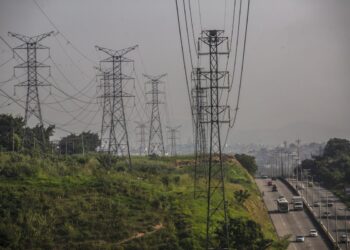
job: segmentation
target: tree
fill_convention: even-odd
[[[229,242],[229,248],[238,250],[242,249],[261,250],[266,249],[271,245],[272,241],[268,239],[265,239],[260,225],[254,221],[246,218],[238,217],[240,218],[229,218],[228,224]],[[225,230],[225,226],[223,223],[217,232],[217,236],[219,241],[219,247],[224,247],[228,244],[226,243]]]
[[[96,151],[96,148],[100,145],[100,141],[97,133],[93,133],[89,131],[87,132],[83,132],[79,135],[71,134],[67,136],[62,138],[59,143],[59,149],[62,155],[63,154],[79,154],[85,152],[92,152]]]
[[[238,190],[234,192],[234,196],[237,202],[241,205],[243,205],[243,204],[250,196],[250,194],[248,190]]]
[[[242,166],[252,175],[254,175],[256,173],[257,169],[257,163],[256,165],[255,157],[244,154],[236,154],[235,157]]]
[[[346,140],[347,139],[333,138],[328,141],[324,149],[323,157],[333,157],[338,156],[341,154],[350,154],[350,141]]]
[[[21,144],[21,140],[23,132],[24,124],[25,126],[24,121],[22,117],[13,117],[12,115],[8,114],[0,114],[0,148],[7,151],[13,150],[17,150],[20,148]]]

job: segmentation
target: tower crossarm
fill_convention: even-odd
[[[95,47],[96,49],[105,53],[113,57],[121,57],[128,53],[129,52],[137,48],[139,46],[137,45],[130,47],[119,50],[114,50],[102,47],[96,45]]]
[[[35,36],[30,37],[28,36],[23,35],[11,32],[8,32],[9,35],[18,39],[24,42],[25,43],[37,43],[49,36],[51,36],[54,32],[55,31],[51,31],[46,33],[45,33]]]

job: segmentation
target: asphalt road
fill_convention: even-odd
[[[310,205],[317,216],[322,222],[329,231],[333,237],[336,242],[337,238],[337,233],[339,241],[342,234],[350,234],[350,211],[348,210],[345,217],[345,210],[346,206],[333,194],[324,188],[317,183],[315,183],[313,187],[308,187],[307,183],[303,181],[304,190],[300,190],[300,192]],[[339,247],[344,250],[350,249],[350,243],[347,247],[345,243],[339,243]],[[321,207],[315,207],[313,203],[321,201]],[[327,207],[327,201],[333,203],[332,207]],[[328,217],[323,214],[328,211],[330,214]],[[295,185],[296,185],[296,180],[289,181]]]
[[[276,201],[279,195],[284,195],[289,202],[293,195],[287,187],[282,182],[278,181],[274,181],[278,188],[278,192],[272,192],[270,186],[267,186],[267,179],[256,179],[256,182],[261,192],[265,192],[263,198],[268,210],[271,217],[273,223],[279,236],[291,235],[290,239],[291,243],[288,249],[290,250],[303,249],[317,249],[315,250],[329,249],[327,245],[325,240],[319,235],[318,237],[308,237],[310,229],[315,228],[311,220],[308,216],[304,211],[292,211],[292,210],[288,213],[278,213],[277,210]],[[295,242],[295,237],[298,235],[305,235],[305,242],[301,243]]]

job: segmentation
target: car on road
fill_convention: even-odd
[[[311,236],[309,237],[317,237],[318,235],[318,233],[316,229],[310,229],[309,235]]]
[[[272,187],[272,192],[277,192],[277,190],[278,192],[277,187],[275,183]]]
[[[329,207],[333,207],[333,202],[328,202],[327,205]]]
[[[272,186],[272,181],[271,180],[267,182],[267,184],[268,186]]]
[[[331,216],[331,213],[329,211],[326,211],[323,213],[323,217],[326,218]]]
[[[340,236],[340,238],[339,242],[341,243],[345,243],[349,244],[350,242],[350,237],[348,235],[344,234]]]
[[[272,180],[276,181],[274,180],[278,179],[276,177],[272,177]]]
[[[313,187],[313,182],[309,182],[308,185],[308,187]]]
[[[322,204],[318,201],[316,202],[314,202],[314,207],[320,207],[321,205]]]
[[[268,176],[267,175],[263,175],[262,178],[263,179],[268,179]]]
[[[295,241],[298,242],[304,242],[305,241],[305,237],[303,235],[300,235],[296,236],[296,237]]]

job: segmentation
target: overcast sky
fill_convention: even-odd
[[[249,23],[245,66],[240,107],[237,123],[230,135],[230,143],[278,143],[285,139],[290,141],[300,137],[304,142],[313,141],[324,141],[331,137],[349,137],[350,131],[350,45],[350,0],[252,0]],[[163,109],[164,125],[181,125],[181,142],[188,142],[192,134],[190,112],[183,69],[176,15],[175,2],[171,0],[36,0],[59,30],[72,44],[68,44],[62,34],[47,38],[41,42],[51,48],[51,56],[74,87],[71,87],[56,68],[52,66],[52,75],[59,87],[72,95],[76,95],[78,90],[85,88],[82,94],[77,94],[77,98],[90,102],[96,94],[97,82],[89,83],[97,72],[93,69],[104,56],[93,47],[97,45],[113,49],[120,49],[138,44],[140,48],[129,53],[128,57],[134,60],[139,82],[129,84],[128,91],[137,91],[141,101],[144,102],[141,92],[145,91],[143,73],[156,75],[166,73],[165,82],[168,116]],[[29,35],[34,35],[53,30],[57,31],[40,11],[32,0],[0,0],[0,35],[13,46],[20,45],[19,41],[6,35],[8,31]],[[101,112],[97,112],[98,104],[92,103],[82,111],[87,104],[69,101],[64,103],[43,105],[43,116],[48,121],[63,124],[69,122],[64,127],[71,131],[78,132],[82,129],[89,129],[96,132],[100,130]],[[229,35],[233,10],[233,0],[200,0],[201,5],[202,25],[204,29],[225,29]],[[134,121],[141,115],[142,119],[146,119],[141,106],[136,99],[136,109],[132,99],[129,103],[128,117],[131,137],[135,139]],[[0,112],[24,114],[23,110],[14,104],[5,107],[7,98],[0,96]],[[5,81],[11,77],[16,60],[13,60],[0,68],[0,81]],[[196,38],[200,30],[200,21],[197,0],[191,0]],[[51,89],[55,97],[49,96],[49,88],[40,92],[42,98],[48,103],[64,99],[63,94]],[[12,56],[8,47],[0,40],[0,65]],[[0,87],[13,96],[13,86],[24,78],[20,78],[0,85]],[[238,81],[230,94],[230,105],[235,106]],[[24,90],[16,89],[16,99],[24,95]],[[73,46],[90,59],[88,60],[78,53]],[[63,108],[73,112],[69,114],[62,112]],[[46,60],[47,64],[53,65],[52,60]],[[57,136],[63,135],[63,131],[58,131]],[[131,71],[132,67],[127,67],[126,71]]]

